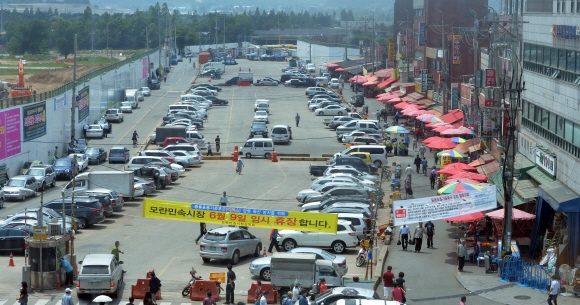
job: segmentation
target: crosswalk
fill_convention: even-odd
[[[29,297],[29,301],[27,305],[61,305],[62,302],[60,297],[49,298],[33,299]],[[0,305],[20,305],[20,303],[14,299],[0,299]],[[194,305],[193,302],[182,303],[178,302],[164,302],[158,301],[156,305]],[[80,300],[74,305],[84,305],[97,304],[99,303],[94,303],[89,300]],[[121,304],[125,305],[129,300],[115,300],[108,304]],[[133,303],[136,305],[143,305],[143,302],[136,302],[141,300],[137,300]],[[194,303],[199,304],[200,302]]]

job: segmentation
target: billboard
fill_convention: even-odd
[[[66,106],[66,93],[61,96],[57,97],[53,99],[54,107],[55,112],[56,110],[65,106]]]
[[[90,103],[89,96],[89,86],[84,87],[86,88],[81,89],[76,97],[77,104],[78,110],[78,122],[80,122],[89,116]]]
[[[148,76],[148,62],[147,57],[143,57],[142,60],[142,79],[146,79]]]
[[[405,56],[407,60],[408,60],[413,57],[413,30],[411,29],[407,29],[406,32],[406,51]]]
[[[466,192],[414,199],[394,201],[393,205],[394,217],[394,225],[399,226],[405,224],[410,224],[470,214],[476,212],[490,210],[497,207],[497,201],[496,196],[497,188],[494,184],[477,190]]]
[[[387,62],[390,63],[394,63],[395,59],[395,47],[394,43],[389,43],[388,46],[388,51]]]
[[[426,23],[419,23],[419,30],[418,45],[421,46],[425,46],[426,42]]]
[[[4,159],[21,153],[21,117],[20,108],[13,109],[7,110],[0,112],[0,159]]]
[[[460,58],[460,48],[461,36],[459,35],[453,35],[453,64],[456,65],[460,64],[461,63]]]
[[[23,141],[26,142],[46,135],[47,130],[46,125],[46,101],[42,101],[44,102],[35,103],[31,105],[23,106],[22,111]]]

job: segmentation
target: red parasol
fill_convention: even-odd
[[[364,83],[368,81],[365,77],[358,75],[357,75],[353,76],[353,77],[349,79],[349,82]]]
[[[443,140],[435,141],[434,141],[426,145],[427,148],[439,150],[444,150],[451,149],[455,148],[458,144],[451,142],[451,140],[449,139],[441,139]]]
[[[430,113],[429,111],[420,109],[416,111],[411,114],[411,116],[416,117],[420,116],[421,115]]]
[[[535,218],[536,216],[532,214],[522,211],[518,209],[512,209],[512,220],[530,220]],[[504,209],[500,209],[486,214],[488,216],[493,219],[504,219]]]
[[[393,99],[389,99],[388,102],[388,103],[392,103],[393,104],[402,102],[402,99],[400,98],[391,98]]]
[[[441,135],[460,135],[465,134],[465,132],[461,130],[452,128],[450,129],[448,129],[441,132]]]
[[[446,139],[441,137],[435,136],[431,136],[433,137],[430,137],[422,141],[422,143],[427,144],[431,143],[435,141],[440,141]]]
[[[403,114],[407,116],[409,116],[415,112],[420,110],[419,109],[410,107],[408,107],[404,109],[400,112]]]
[[[329,68],[335,68],[339,67],[339,65],[335,63],[328,63],[325,65]]]
[[[342,68],[339,68],[335,69],[335,72],[341,72],[346,71]]]
[[[432,117],[436,116],[435,115],[435,114],[430,113],[428,114],[424,114],[417,117],[417,119],[421,120],[425,118]]]
[[[434,132],[437,132],[442,134],[443,136],[443,132],[450,129],[454,129],[453,128],[452,126],[444,125],[433,129]]]
[[[444,168],[436,172],[437,174],[450,175],[450,176],[460,174],[466,172],[466,171],[461,169],[455,168],[447,168],[447,170],[444,166]]]
[[[444,184],[449,184],[457,182],[472,183],[481,183],[477,181],[476,181],[466,178],[457,178],[455,179],[448,179],[444,180]]]
[[[363,83],[363,86],[372,86],[377,84],[377,82],[375,81],[371,81]]]
[[[427,128],[434,128],[442,126],[451,126],[450,124],[443,122],[433,122],[426,125]]]
[[[445,218],[446,221],[453,222],[472,222],[477,221],[483,219],[485,215],[481,212],[474,212],[476,213],[472,213],[453,217],[447,218]]]
[[[442,170],[449,169],[458,169],[462,171],[476,171],[478,170],[474,167],[461,162],[457,162],[455,163],[449,164],[443,167]]]
[[[486,182],[488,178],[484,175],[470,172],[463,172],[451,176],[450,179],[465,178],[480,182]]]

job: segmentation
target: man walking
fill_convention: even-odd
[[[423,157],[422,162],[421,160],[422,168],[422,173],[425,175],[423,176],[427,176],[428,164],[428,163],[427,159]]]
[[[427,248],[433,248],[433,237],[435,232],[434,225],[431,221],[429,221],[425,224],[425,228],[427,237]]]
[[[436,175],[435,168],[433,168],[430,174],[430,183],[431,189],[435,189],[435,185]]]
[[[458,265],[458,271],[463,272],[463,268],[465,263],[465,259],[467,255],[467,248],[465,244],[466,243],[464,239],[462,239],[460,244],[458,245],[457,250],[457,257],[459,262]]]
[[[416,167],[416,171],[418,175],[420,172],[420,166],[422,162],[421,157],[420,159],[419,154],[417,154],[415,159],[414,160],[414,164]]]
[[[552,304],[557,305],[557,298],[560,288],[560,282],[557,277],[558,276],[554,275],[550,278],[552,279],[550,287],[548,294],[549,296],[547,301],[549,305],[554,305]],[[553,300],[553,304],[552,303]]]
[[[156,294],[160,289],[161,285],[162,286],[160,281],[156,276],[154,271],[153,271],[151,272],[150,273],[151,277],[149,281],[149,291],[150,289],[153,304],[156,304]]]
[[[297,127],[299,126],[300,116],[297,112],[295,119],[296,123],[296,127]]]
[[[71,293],[72,290],[70,288],[66,288],[65,291],[65,295],[63,295],[62,300],[62,305],[75,305],[75,304],[72,298]]]
[[[234,304],[234,293],[236,276],[235,272],[232,269],[232,265],[228,263],[227,267],[228,271],[226,275],[227,279],[226,280],[227,284],[226,285],[226,301],[224,305]]]
[[[278,253],[279,251],[280,253],[280,248],[278,242],[277,243],[278,230],[274,228],[271,232],[270,235],[270,244],[268,250],[269,253],[273,253],[272,252],[273,247],[275,247]]]
[[[65,282],[65,286],[68,285],[73,285],[73,268],[68,260],[61,258],[61,268],[63,268],[65,272],[66,279]]]
[[[216,152],[218,152],[219,154],[220,148],[220,138],[218,134],[217,136],[214,140],[216,148]]]
[[[423,236],[425,233],[425,229],[422,222],[419,222],[418,226],[415,228],[414,233],[415,249],[415,253],[421,252],[420,251],[422,246],[422,242]]]
[[[406,251],[408,246],[408,234],[409,236],[410,228],[405,224],[404,224],[400,227],[399,232],[399,240],[401,240],[403,250]]]
[[[198,242],[207,232],[206,224],[204,222],[200,222],[200,233],[198,237],[196,238],[195,243],[198,244]]]
[[[219,200],[220,206],[225,206],[229,205],[229,200],[226,194],[226,192],[224,189],[223,194],[220,198],[220,202]]]
[[[240,175],[241,175],[242,171],[242,169],[244,166],[243,162],[242,162],[241,158],[238,157],[238,160],[236,166],[236,173]]]
[[[207,142],[207,151],[208,149],[207,155],[210,156],[210,155],[213,156],[211,144],[211,142]]]
[[[411,183],[412,181],[412,177],[413,171],[410,165],[410,163],[407,168],[405,170],[406,179],[408,179]]]
[[[426,148],[424,144],[423,144],[419,147],[419,151],[421,158],[422,158],[426,157],[424,155],[426,151]]]
[[[377,109],[376,114],[376,118],[379,123],[380,123],[381,113],[380,115],[380,110]]]
[[[386,300],[391,300],[391,292],[393,289],[393,285],[395,281],[395,278],[393,273],[392,272],[392,266],[388,266],[386,271],[384,272],[382,276],[384,287],[384,295]]]
[[[87,124],[86,123],[83,127],[83,138],[86,138],[86,133],[89,128],[89,125]]]

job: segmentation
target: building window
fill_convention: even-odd
[[[567,120],[565,121],[564,130],[564,139],[569,142],[572,143],[573,141],[573,123]]]
[[[557,0],[557,11],[555,12],[560,13],[561,11],[561,1],[563,0]]]
[[[529,118],[528,105],[530,103],[526,102],[528,101],[522,100],[522,116],[525,118]]]
[[[570,12],[573,13],[575,12],[575,0],[571,0],[571,8]]]
[[[576,8],[575,12],[578,13],[580,13],[580,0],[576,0]],[[571,0],[573,1],[575,0]]]
[[[530,103],[530,107],[529,111],[530,111],[529,115],[529,119],[535,123],[537,123],[537,121],[535,119],[535,113],[540,109],[534,105]]]
[[[568,0],[564,0],[560,1],[562,2],[562,7],[561,11],[562,13],[566,13],[566,1]]]
[[[551,60],[550,58],[551,66],[557,68],[558,68],[558,50],[553,48],[552,47],[550,52],[551,54]]]
[[[551,49],[547,47],[544,47],[543,50],[543,55],[544,53],[543,60],[543,64],[549,66],[550,64],[550,60],[551,56],[550,51]]]
[[[556,127],[556,117],[557,117],[554,113],[550,112],[549,113],[549,123],[548,130],[553,133],[556,133],[557,128]]]
[[[577,71],[576,70],[576,60],[575,58],[576,52],[570,51],[566,51],[567,55],[567,70],[573,72]]]
[[[559,117],[557,118],[556,133],[556,134],[562,138],[564,137],[564,124],[565,120],[563,118]]]
[[[576,65],[575,65],[579,72],[580,70],[580,52],[576,52]]]
[[[542,63],[543,59],[543,49],[545,49],[541,46],[537,46],[536,51],[536,57],[534,61],[532,62],[541,63]]]
[[[531,49],[532,45],[526,43],[525,45],[524,43],[524,60],[530,61],[530,52],[531,54],[530,47]]]
[[[561,69],[565,69],[567,68],[566,61],[566,51],[562,49],[560,49],[558,50],[559,56],[559,62],[558,67]]]
[[[543,109],[541,115],[541,120],[540,125],[544,128],[549,129],[549,111]]]
[[[422,9],[416,9],[414,10],[415,14],[416,17],[420,17],[424,15],[424,10]]]
[[[574,139],[573,144],[578,145],[580,145],[580,125],[574,124]]]

